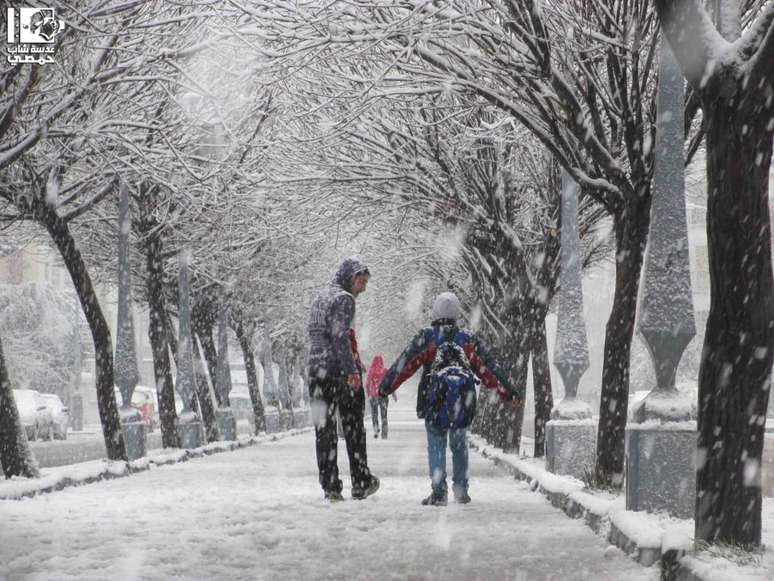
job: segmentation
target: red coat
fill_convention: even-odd
[[[354,329],[350,328],[348,331],[348,336],[350,341],[350,345],[354,361],[357,368],[361,374],[365,370],[363,365],[359,354],[357,341]]]
[[[378,391],[379,385],[386,374],[387,370],[384,366],[383,357],[380,355],[376,355],[372,360],[368,370],[366,385],[367,395],[371,398],[375,398],[379,396]]]

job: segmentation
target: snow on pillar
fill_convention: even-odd
[[[591,407],[576,397],[580,379],[589,366],[587,339],[583,309],[582,275],[579,232],[578,234],[578,185],[565,170],[562,176],[561,248],[560,252],[561,270],[557,313],[558,321],[554,363],[563,380],[565,395],[552,410],[551,419],[546,425],[546,463],[548,471],[582,478],[585,472],[594,466],[596,427],[592,418]]]
[[[581,266],[580,241],[578,230],[578,186],[567,173],[563,171],[562,180],[562,213],[560,258],[561,262],[560,288],[557,297],[558,305],[557,312],[558,322],[556,343],[553,362],[563,380],[565,394],[559,405],[552,410],[552,416],[558,418],[567,417],[568,412],[571,418],[591,418],[591,407],[576,400],[578,386],[580,379],[589,366],[587,339],[583,309],[582,272]]]
[[[678,364],[685,349],[695,335],[695,326],[691,287],[688,238],[685,197],[684,158],[683,150],[684,132],[683,124],[684,84],[682,74],[667,42],[661,42],[660,81],[658,91],[658,117],[649,242],[644,261],[642,291],[637,330],[646,344],[655,368],[657,382],[652,393],[660,399],[678,396],[675,381]],[[660,405],[651,407],[647,397],[636,410],[635,419],[642,422],[649,417],[660,420],[664,412]],[[688,420],[695,417],[695,404],[675,411],[679,414],[674,419]]]
[[[190,408],[190,403],[195,393],[195,377],[194,377],[190,295],[189,270],[192,257],[189,250],[182,250],[179,255],[179,309],[178,316],[179,322],[178,345],[177,374],[175,387],[183,402],[183,408],[178,421],[178,434],[183,448],[193,448],[200,447],[203,442],[201,422],[194,411]]]
[[[132,396],[139,381],[131,296],[131,271],[129,237],[131,228],[131,220],[129,206],[129,191],[126,183],[122,181],[119,190],[118,275],[117,333],[114,366],[115,381],[121,394],[122,402],[120,413],[128,459],[133,460],[144,456],[146,452],[146,427],[145,422],[153,418],[144,418],[140,412],[131,406]]]
[[[637,330],[645,342],[656,370],[656,384],[648,396],[631,409],[626,431],[626,507],[631,510],[665,511],[682,518],[693,516],[695,484],[696,404],[694,394],[678,392],[675,381],[678,364],[685,349],[695,335],[695,328],[691,289],[685,191],[683,141],[684,82],[681,71],[667,42],[661,41],[660,54],[655,161],[649,242],[644,262],[642,291]]]

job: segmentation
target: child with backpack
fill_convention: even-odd
[[[444,506],[448,501],[446,462],[447,439],[452,453],[453,471],[453,495],[456,502],[466,504],[471,501],[468,491],[468,453],[466,429],[472,421],[476,410],[476,384],[479,379],[487,388],[496,389],[504,400],[517,406],[521,404],[521,398],[504,373],[476,335],[457,326],[463,310],[455,293],[445,292],[437,296],[432,307],[432,324],[418,332],[410,344],[390,368],[379,386],[379,394],[386,397],[391,394],[419,368],[423,368],[417,396],[417,416],[425,420],[428,445],[428,460],[432,489],[431,494],[421,501],[423,505]]]

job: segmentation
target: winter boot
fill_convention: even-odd
[[[352,488],[352,498],[357,500],[361,500],[377,492],[380,486],[380,482],[378,478],[372,475],[370,482],[367,486],[363,487],[360,486]]]
[[[432,493],[427,497],[420,502],[424,506],[446,506],[448,503],[448,498],[445,492],[443,494],[439,495]]]
[[[344,500],[343,495],[338,491],[333,490],[331,491],[326,491],[324,498],[331,503],[339,502]]]
[[[455,484],[452,488],[453,488],[454,501],[459,504],[467,504],[471,502],[471,498],[468,494],[467,487],[465,486],[459,486]]]

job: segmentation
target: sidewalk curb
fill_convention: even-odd
[[[0,500],[20,500],[73,487],[119,478],[146,471],[152,468],[186,462],[192,459],[235,450],[298,435],[310,431],[310,426],[265,435],[244,437],[233,441],[217,441],[198,448],[190,449],[164,449],[156,454],[128,462],[102,460],[57,467],[49,470],[56,472],[83,472],[83,476],[59,475],[48,475],[33,479],[23,478],[15,478],[0,484]],[[2,488],[10,488],[10,492],[3,492]]]
[[[522,471],[517,467],[492,454],[473,439],[468,438],[470,447],[519,480],[527,482],[531,491],[540,493],[547,497],[553,506],[560,509],[573,519],[583,519],[587,526],[597,534],[604,535],[607,541],[619,548],[641,565],[649,567],[658,562],[661,581],[706,581],[680,561],[688,553],[683,549],[670,549],[664,550],[662,546],[640,546],[614,523],[609,512],[597,512],[565,493],[549,490],[535,477]]]

